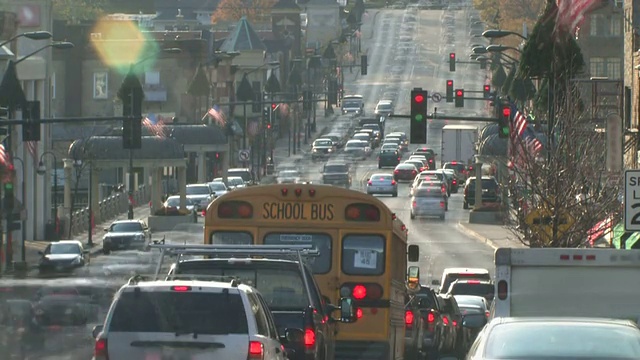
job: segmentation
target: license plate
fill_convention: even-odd
[[[65,268],[61,265],[58,265],[54,268],[58,271],[60,271],[64,269]]]
[[[382,191],[385,189],[382,187],[377,187],[377,191]]]

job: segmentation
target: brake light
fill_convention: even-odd
[[[500,300],[504,300],[507,298],[508,290],[508,285],[506,281],[504,280],[500,280],[498,283],[497,289],[498,297]]]
[[[489,318],[490,316],[490,312],[491,311],[487,310],[485,312],[486,317]]]
[[[250,203],[243,201],[227,201],[218,206],[218,218],[234,218],[245,219],[253,217],[253,207]]]
[[[455,184],[453,185],[457,184],[457,182],[454,178],[454,180],[452,180],[452,184]]]
[[[452,323],[454,327],[457,326],[457,321],[453,320]]]
[[[480,281],[478,280],[470,280],[466,282],[469,284],[480,284]]]
[[[445,208],[445,202],[443,201],[440,202],[440,207],[443,208]]]
[[[427,316],[427,322],[429,323],[433,323],[435,320],[435,315],[433,313],[429,313]]]
[[[370,180],[366,183],[371,186],[372,185],[372,181]]]
[[[398,157],[398,161],[401,161],[401,157]]]
[[[263,359],[264,349],[263,345],[261,342],[255,341],[250,341],[249,346],[249,354],[248,359],[252,360],[253,359]]]
[[[99,360],[107,360],[109,359],[108,354],[108,344],[106,339],[97,339],[94,345],[94,359]]]
[[[357,319],[361,319],[363,316],[363,312],[361,308],[357,308],[356,313],[356,315]]]
[[[443,322],[445,326],[449,325],[449,321],[448,317],[444,316],[443,318]]]
[[[392,180],[391,184],[394,185],[396,185],[396,181],[394,180]]]
[[[399,170],[394,170],[394,174],[398,174],[399,172]]]
[[[429,159],[429,162],[432,163],[433,163],[433,159]]]
[[[572,256],[565,254],[564,255],[560,255],[560,260],[579,260],[577,261],[585,260],[589,260],[591,261],[596,260],[596,256],[594,255],[588,255],[584,256],[579,254],[575,254]]]
[[[412,202],[412,207],[415,207],[413,208],[417,207],[417,202],[415,201]]]
[[[380,209],[374,205],[361,203],[354,203],[346,207],[345,212],[345,219],[349,221],[371,221],[376,222],[380,221]]]
[[[361,285],[356,285],[353,289],[352,294],[355,300],[361,300],[365,298],[367,294],[367,290],[365,286]]]
[[[414,315],[412,311],[411,310],[407,310],[405,313],[405,325],[412,325],[414,321]]]
[[[304,342],[306,347],[312,347],[314,346],[316,342],[316,338],[315,331],[312,329],[306,329],[305,332],[304,338]]]
[[[417,174],[417,171],[416,170],[412,170],[412,174],[415,174],[413,175]]]
[[[202,212],[202,216],[206,216],[206,209],[203,209]]]
[[[309,195],[310,197],[314,197],[316,193],[316,190],[314,189],[309,189]]]
[[[184,292],[191,291],[191,287],[189,286],[174,286],[171,288],[173,291],[180,292]]]
[[[452,161],[451,164],[453,165],[457,165],[457,161]]]

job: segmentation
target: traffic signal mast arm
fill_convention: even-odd
[[[438,119],[438,120],[442,119],[451,120],[467,121],[488,122],[499,122],[499,119],[492,117],[463,116],[448,115],[439,113],[426,114],[426,119],[433,120]],[[410,119],[412,117],[409,115],[392,114],[388,117],[395,118],[406,118]]]

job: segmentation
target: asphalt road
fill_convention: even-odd
[[[469,90],[480,91],[485,83],[486,71],[480,69],[479,65],[458,63],[455,72],[449,72],[448,57],[450,52],[455,52],[459,61],[469,61],[470,45],[480,43],[482,39],[470,38],[465,11],[455,11],[455,23],[449,26],[442,24],[443,11],[394,10],[370,11],[363,27],[363,41],[363,49],[367,49],[369,57],[368,74],[345,86],[345,94],[362,94],[366,100],[366,114],[372,114],[377,101],[384,98],[394,100],[397,114],[409,114],[409,95],[412,88],[421,87],[431,92],[438,92],[444,96],[446,79],[453,79],[455,88],[464,88],[471,97]],[[419,245],[421,249],[420,264],[423,284],[440,278],[443,269],[447,267],[481,267],[491,269],[494,250],[458,231],[457,223],[468,221],[468,210],[462,210],[462,194],[452,194],[445,221],[423,219],[409,220],[409,184],[401,184],[398,198],[380,197],[382,201],[400,217],[409,228],[410,243]],[[124,281],[134,273],[152,274],[158,258],[157,252],[124,251],[94,258],[86,268],[75,275],[81,277],[107,277]],[[68,335],[58,334],[48,340],[47,356],[41,353],[35,358],[53,360],[90,359],[93,345],[89,336],[85,337],[74,331],[76,341],[69,341]],[[442,120],[431,120],[428,129],[428,146],[437,149],[441,148],[441,128],[448,122],[445,114],[484,116],[487,107],[485,101],[466,100],[464,108],[458,109],[443,99],[440,103],[429,102],[431,112],[437,106],[437,113],[443,115]],[[353,189],[362,190],[365,182],[373,173],[393,171],[389,169],[378,170],[374,154],[370,159],[357,163]],[[319,182],[322,162],[311,162],[307,149],[303,144],[303,151],[306,155],[295,163],[309,181]],[[202,243],[202,232],[195,226],[179,232],[166,233],[171,242]],[[397,131],[410,132],[408,119],[392,119],[387,120],[386,132]],[[332,132],[348,132],[357,120],[342,116],[334,122]],[[90,333],[91,323],[80,332]],[[155,234],[153,238],[160,239],[163,234]],[[375,31],[367,31],[367,27],[372,27]]]

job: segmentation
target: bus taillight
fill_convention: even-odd
[[[288,193],[288,189],[286,188],[282,188],[281,191],[282,196],[286,196]]]
[[[235,219],[247,219],[253,217],[253,208],[251,204],[247,202],[241,201],[226,201],[221,204],[218,208],[218,218]]]
[[[345,210],[345,219],[348,221],[373,221],[377,222],[380,221],[380,212],[379,208],[374,205],[361,203],[355,203],[347,206]]]
[[[379,300],[383,294],[383,288],[379,284],[373,283],[346,283],[341,286],[340,293],[341,297],[353,297],[357,301]]]
[[[316,193],[316,190],[314,189],[309,189],[309,195],[310,197],[314,197]]]
[[[302,189],[295,189],[295,192],[294,190],[296,197],[300,197],[302,193]]]
[[[357,319],[361,319],[363,316],[363,312],[361,308],[357,308],[356,313]]]

